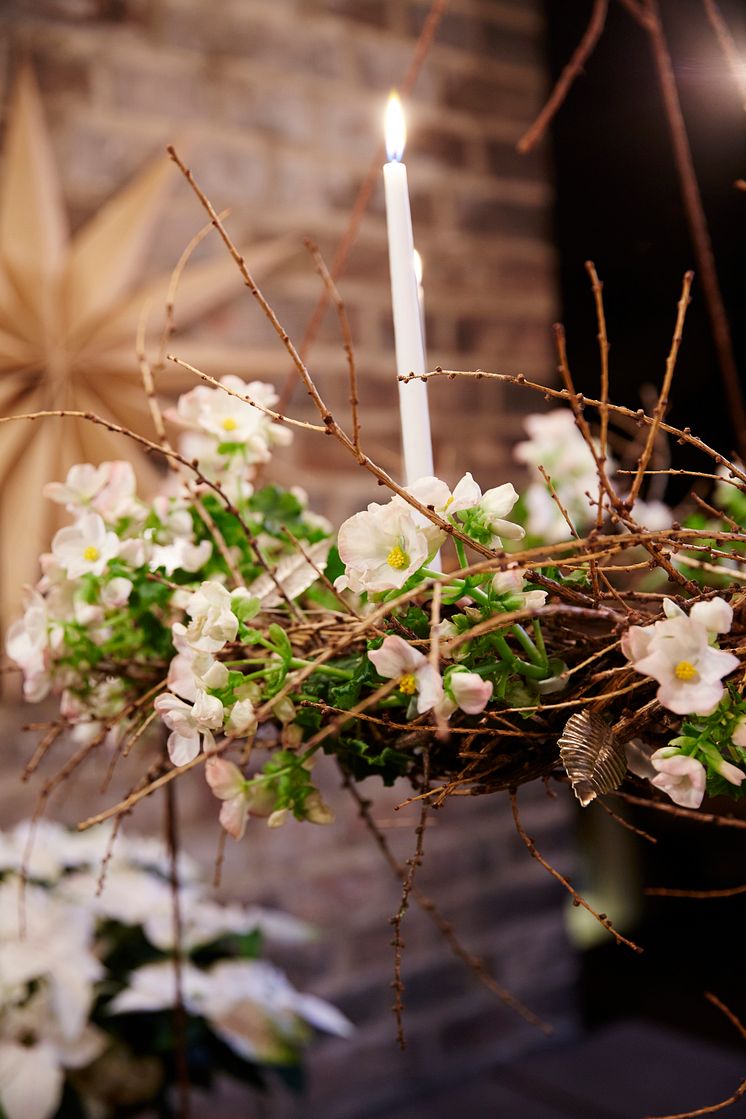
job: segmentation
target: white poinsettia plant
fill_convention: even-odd
[[[73,523],[57,532],[25,611],[8,635],[7,652],[23,672],[25,695],[33,702],[58,693],[61,716],[51,731],[69,730],[82,752],[102,745],[116,756],[145,748],[148,731],[159,721],[167,733],[163,769],[199,766],[220,805],[219,820],[230,836],[240,840],[251,817],[262,817],[274,828],[290,817],[324,825],[334,818],[313,779],[313,763],[321,750],[334,754],[353,780],[376,774],[388,783],[417,769],[419,753],[398,746],[402,731],[430,726],[446,741],[450,727],[481,729],[507,710],[529,719],[545,705],[560,702],[575,670],[553,651],[542,624],[549,593],[588,591],[590,564],[544,561],[534,568],[509,558],[522,542],[547,546],[596,527],[600,487],[594,453],[567,408],[529,417],[515,456],[529,470],[530,482],[522,498],[509,481],[483,491],[469,472],[454,487],[428,476],[349,517],[333,540],[329,523],[309,510],[306,495],[260,481],[273,448],[288,441],[271,386],[227,377],[216,387],[201,386],[184,395],[167,416],[182,428],[181,458],[153,501],[138,498],[133,472],[126,462],[75,466],[63,483],[47,486],[46,495],[72,513]],[[722,683],[738,666],[737,656],[716,646],[730,628],[731,606],[709,596],[686,613],[672,602],[663,619],[628,629],[622,648],[636,670],[659,682],[658,703],[688,721],[647,766],[656,786],[686,805],[724,787],[737,796],[743,774],[746,711],[737,686]],[[636,499],[630,509],[637,525],[660,530],[674,521],[663,503]],[[729,521],[741,515],[730,492]],[[343,620],[352,639],[338,638]],[[669,549],[670,564],[686,561]]]
[[[174,963],[173,897],[169,855],[160,841],[120,834],[102,876],[101,866],[111,836],[106,829],[82,836],[52,824],[39,824],[31,847],[28,822],[0,835],[0,1113],[7,1119],[29,1119],[100,1114],[170,1114],[177,1071],[174,1064],[176,987]],[[278,911],[218,903],[209,896],[196,865],[183,853],[179,858],[182,929],[181,996],[186,1017],[188,1067],[203,1086],[219,1075],[232,1075],[259,1087],[269,1072],[296,1069],[315,1029],[346,1037],[353,1027],[339,1011],[318,997],[297,990],[281,970],[263,958],[265,944],[296,952],[317,935],[309,925]]]

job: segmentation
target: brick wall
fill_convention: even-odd
[[[239,242],[280,232],[316,238],[329,259],[346,226],[351,204],[380,138],[382,109],[389,87],[401,81],[428,6],[421,0],[216,0],[4,0],[6,71],[26,52],[35,62],[51,123],[68,206],[78,223],[170,140],[187,150],[195,173],[218,208],[231,207],[230,229]],[[408,107],[409,140],[407,152],[416,240],[425,262],[428,349],[431,366],[502,369],[550,378],[549,328],[555,308],[554,251],[547,235],[550,191],[542,156],[518,157],[513,145],[540,102],[546,84],[541,62],[541,22],[539,0],[453,0]],[[348,307],[356,342],[367,450],[394,471],[398,465],[396,398],[383,200],[380,182],[340,286]],[[470,467],[485,486],[498,483],[509,469],[506,448],[520,433],[516,411],[525,401],[491,383],[434,384],[431,392],[437,463],[447,476]],[[301,438],[278,472],[288,475],[302,462],[312,496],[336,518],[372,497],[371,481],[328,445],[320,457],[316,441]],[[289,364],[261,313],[245,295],[206,326],[233,347],[252,345],[265,355],[268,374],[281,382]],[[319,293],[319,281],[306,254],[301,252],[266,289],[293,338],[299,338]],[[169,269],[203,218],[197,204],[175,169],[172,198],[153,245],[152,264]],[[347,378],[334,315],[328,316],[310,363],[333,409],[346,415]],[[304,393],[297,394],[298,413],[306,413]]]
[[[401,81],[428,6],[421,0],[6,0],[2,8],[5,81],[23,53],[33,57],[53,132],[68,207],[78,224],[166,142],[176,141],[218,208],[231,207],[230,229],[239,242],[281,233],[314,237],[330,260],[380,135],[383,102],[390,86]],[[548,338],[555,305],[553,248],[548,238],[549,184],[541,156],[518,158],[512,146],[543,98],[542,27],[538,0],[452,0],[409,107],[408,163],[417,243],[424,259],[430,366],[519,370],[549,380],[552,367]],[[388,1113],[395,1104],[538,1042],[538,1035],[501,1007],[456,964],[425,917],[412,909],[405,927],[409,1049],[398,1055],[390,1012],[390,918],[400,893],[329,768],[325,780],[339,820],[334,828],[253,829],[245,842],[228,850],[224,891],[278,905],[317,922],[325,934],[317,948],[288,963],[293,977],[337,1001],[361,1027],[353,1043],[321,1043],[311,1064],[311,1105],[275,1104],[277,1114],[353,1119]],[[562,933],[562,897],[516,840],[504,802],[493,798],[450,803],[429,829],[422,881],[455,922],[469,948],[485,955],[501,980],[566,1031],[572,1020],[573,960]],[[393,471],[398,467],[396,396],[382,192],[379,183],[340,286],[350,314],[358,359],[366,450]],[[487,487],[512,476],[508,446],[519,434],[523,401],[481,381],[433,385],[433,425],[439,471],[453,481],[467,468]],[[355,473],[339,451],[300,436],[275,473],[284,482],[302,480],[318,508],[337,520],[377,495],[367,475]],[[281,383],[289,366],[258,309],[243,295],[203,328],[230,347],[253,347],[266,357],[267,376]],[[301,252],[266,286],[268,295],[291,334],[298,339],[319,294],[318,278]],[[172,198],[152,248],[152,268],[169,268],[204,218],[175,171]],[[570,862],[565,801],[550,801],[541,790],[526,796],[530,831],[563,867]],[[311,366],[333,409],[343,414],[348,400],[343,355],[331,314],[311,355]],[[214,803],[195,781],[182,793],[188,847],[210,860],[215,847]],[[402,858],[414,839],[392,808],[403,793],[373,789],[375,812]],[[74,821],[97,787],[90,777],[68,791],[55,810]],[[13,729],[24,715],[8,710],[4,772],[17,772],[22,750]],[[2,784],[3,822],[27,810],[14,781]],[[147,804],[132,826],[157,823],[159,806]],[[309,415],[304,394],[296,394],[296,415]]]

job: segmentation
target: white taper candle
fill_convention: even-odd
[[[414,264],[414,249],[406,166],[401,162],[406,138],[403,113],[397,94],[391,94],[386,113],[386,143],[389,160],[383,167],[397,370],[399,375],[426,373],[426,368],[417,281]],[[405,479],[407,485],[413,484],[418,478],[433,474],[433,459],[426,382],[411,381],[405,384],[399,381],[399,400]]]

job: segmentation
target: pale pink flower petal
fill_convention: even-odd
[[[424,664],[415,672],[415,678],[417,689],[417,712],[422,714],[434,708],[443,697],[444,691],[441,676],[426,659]]]
[[[368,656],[381,676],[392,679],[410,673],[415,673],[419,667],[426,663],[426,657],[420,651],[415,649],[402,638],[397,635],[392,635],[385,638],[380,648],[376,650],[370,650]]]
[[[236,840],[240,840],[245,833],[248,816],[248,805],[245,797],[238,795],[229,799],[224,800],[219,813],[219,821],[224,830]]]
[[[714,766],[718,773],[733,785],[740,786],[746,777],[746,773],[738,767],[730,763],[724,759],[720,759]]]
[[[212,757],[205,762],[205,775],[207,783],[215,796],[222,800],[227,800],[241,793],[245,788],[246,780],[238,766],[224,758]]]
[[[694,758],[676,753],[671,754],[669,748],[663,748],[652,755],[650,761],[659,774],[650,783],[665,792],[678,805],[689,808],[698,808],[704,797],[706,785],[706,772],[704,766]]]
[[[744,748],[746,748],[746,716],[742,716],[737,722],[732,737],[732,742],[737,746]]]
[[[455,699],[459,707],[467,714],[478,714],[482,712],[492,696],[493,690],[493,682],[484,680],[479,674],[468,672],[454,672],[450,677],[449,683]]]
[[[724,634],[730,631],[733,619],[733,609],[726,601],[718,596],[708,601],[698,601],[691,607],[690,617],[704,626],[712,634]]]

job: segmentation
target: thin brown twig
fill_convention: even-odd
[[[746,1040],[746,1027],[730,1008],[725,1004],[712,992],[706,992],[705,997],[711,1004],[721,1011],[739,1033],[742,1039]]]
[[[324,284],[329,297],[337,312],[348,369],[352,428],[352,440],[355,451],[359,453],[360,447],[360,424],[358,408],[359,403],[356,365],[351,330],[344,302],[330,273],[317,244],[307,237],[304,242],[311,254],[316,268]]]
[[[399,376],[399,380],[405,383],[412,379],[428,380],[438,377],[445,377],[452,380],[458,377],[481,379],[485,378],[518,385],[542,394],[547,399],[556,399],[569,402],[572,396],[566,388],[556,389],[541,383],[531,381],[522,374],[507,374],[483,370],[454,370],[439,367],[424,374],[411,373]],[[681,443],[692,446],[714,460],[719,465],[725,463],[732,476],[746,484],[746,474],[736,463],[726,460],[722,454],[698,437],[694,436],[689,428],[681,429],[662,421],[659,425],[660,430],[672,435]],[[629,407],[608,403],[609,411],[616,415],[631,419],[640,425],[649,425],[653,423],[653,418],[645,413],[643,409],[634,410]],[[601,406],[601,401],[583,394],[582,401],[585,406],[597,407]]]
[[[549,1036],[553,1031],[552,1026],[545,1022],[493,978],[483,960],[464,947],[451,924],[440,911],[436,904],[415,885],[411,893],[418,905],[436,926],[454,955],[461,960],[482,984],[503,1003],[530,1024]],[[392,852],[385,837],[371,815],[369,802],[364,798],[356,784],[345,773],[343,783],[357,804],[360,816],[394,875],[401,881],[405,871]]]
[[[599,457],[602,463],[606,464],[608,447],[609,387],[609,346],[603,297],[603,285],[598,276],[594,263],[589,260],[584,264],[590,279],[595,306],[597,325],[597,337],[600,360],[601,399],[600,414]],[[596,526],[599,531],[603,523],[604,505],[604,494],[603,487],[599,481],[599,489],[596,522]]]
[[[545,481],[549,490],[551,498],[557,506],[570,531],[571,535],[578,541],[580,536],[571,519],[568,510],[563,504],[557,493],[550,476],[543,466],[539,464],[538,469]]]
[[[423,860],[424,842],[429,806],[425,799],[421,803],[419,820],[415,830],[415,852],[407,861],[405,874],[402,879],[402,893],[397,911],[391,920],[394,931],[393,939],[394,955],[394,977],[392,985],[395,993],[394,1012],[397,1030],[397,1043],[402,1050],[406,1047],[403,1022],[404,1002],[404,985],[402,977],[402,958],[404,943],[401,934],[402,923],[408,909],[410,896],[413,890],[416,872]],[[426,788],[429,783],[430,764],[429,749],[425,747],[423,753],[423,782]]]
[[[737,896],[746,892],[746,884],[734,887],[709,890],[693,890],[656,887],[646,887],[643,892],[648,896],[697,899],[719,899]]]
[[[574,905],[583,907],[613,936],[617,943],[625,945],[637,953],[641,953],[643,949],[632,941],[624,936],[615,929],[610,919],[605,915],[599,913],[589,905],[581,895],[577,892],[566,878],[540,854],[533,840],[526,832],[520,817],[517,801],[517,793],[515,789],[510,789],[511,807],[514,821],[517,832],[529,852],[571,895]]]
[[[183,920],[181,906],[181,893],[178,861],[180,850],[175,786],[171,784],[167,787],[165,802],[165,828],[169,859],[169,878],[171,893],[173,944],[173,961],[175,996],[173,1012],[174,1034],[174,1050],[179,1100],[178,1119],[189,1119],[190,1109],[190,1084],[187,1043],[187,1014],[184,999],[183,969],[184,965],[183,934]]]
[[[647,1117],[647,1119],[696,1119],[701,1116],[712,1114],[725,1109],[733,1105],[746,1094],[746,1080],[743,1080],[734,1093],[726,1099],[714,1105],[707,1106],[693,1110],[662,1116],[655,1116]]]
[[[600,806],[610,817],[630,832],[652,844],[657,844],[658,840],[649,833],[637,827],[607,805],[604,800],[600,798],[596,798],[594,802]]]
[[[659,811],[684,819],[694,820],[700,823],[708,823],[716,826],[731,827],[738,829],[746,829],[746,820],[731,816],[726,816],[686,808],[660,800],[641,797],[621,790],[617,790],[607,795],[624,800],[629,803],[654,810]]]
[[[605,26],[608,9],[608,0],[594,0],[589,23],[569,62],[565,66],[546,103],[533,123],[517,143],[517,150],[522,154],[529,152],[541,138],[549,124],[565,100],[571,87],[578,77],[596,46]]]
[[[648,432],[646,442],[638,462],[637,469],[626,504],[631,509],[638,497],[645,472],[649,465],[660,426],[668,407],[670,390],[677,359],[683,336],[683,330],[687,311],[691,297],[691,289],[695,273],[688,271],[684,276],[680,298],[678,303],[676,323],[669,352],[667,357],[663,384],[653,414],[653,422]]]

